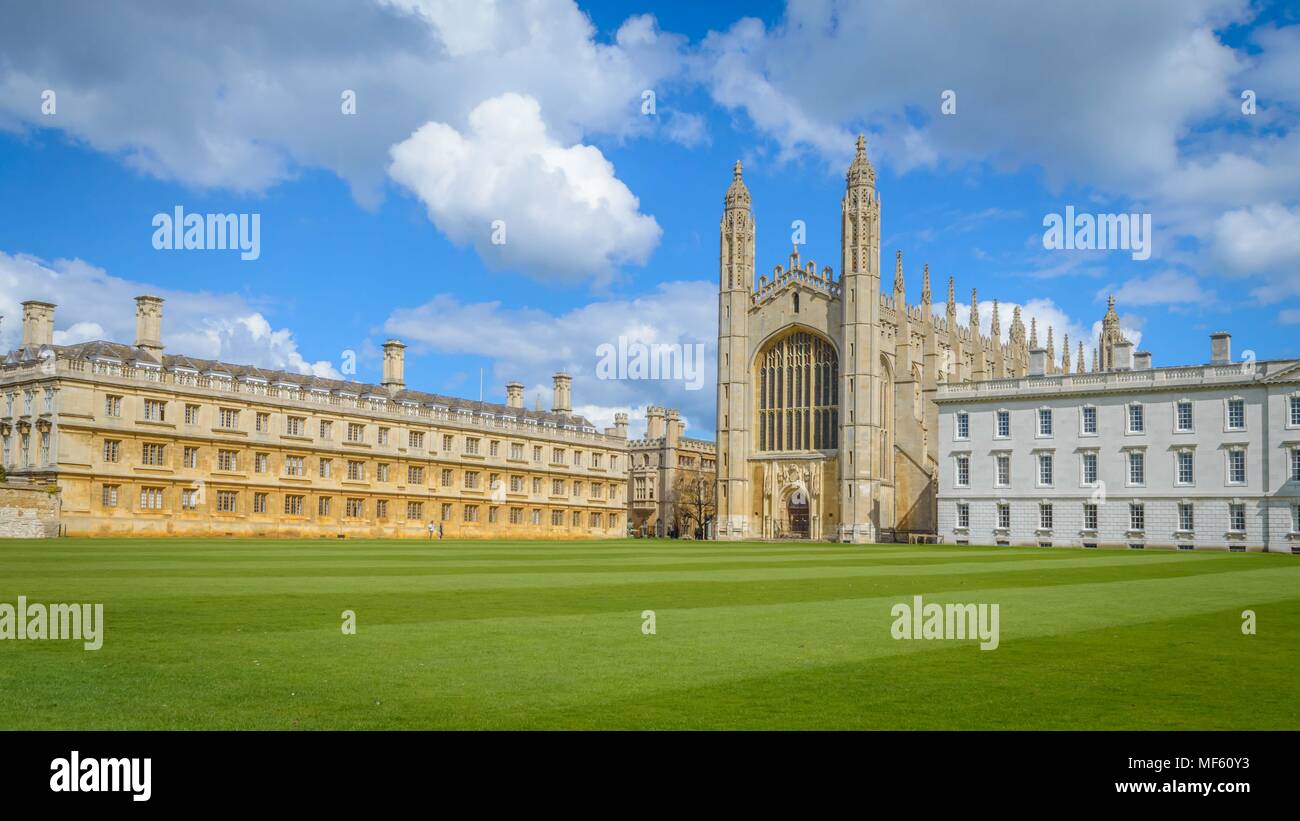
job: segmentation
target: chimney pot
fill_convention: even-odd
[[[400,341],[396,339],[389,339],[383,345],[384,358],[383,363],[383,377],[380,384],[392,393],[405,389],[404,374],[404,350],[406,346]]]
[[[1134,366],[1133,344],[1127,340],[1114,345],[1114,360],[1112,364],[1112,370],[1123,371],[1132,370]]]
[[[1134,352],[1133,368],[1136,370],[1144,370],[1151,369],[1152,365],[1152,356],[1150,352],[1144,351]]]
[[[525,387],[523,383],[515,381],[506,384],[506,406],[513,408],[522,409],[524,406],[524,397]]]
[[[164,349],[162,340],[163,298],[151,295],[136,296],[136,337],[135,346],[140,350],[149,354],[155,358],[160,359]]]
[[[560,372],[553,375],[553,412],[557,413],[568,414],[572,413],[571,387],[572,383],[572,377],[566,373]]]
[[[1044,376],[1046,372],[1047,356],[1046,350],[1042,348],[1035,348],[1030,350],[1029,355],[1028,376],[1035,377],[1040,376]]]

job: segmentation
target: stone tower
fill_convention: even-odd
[[[717,507],[718,535],[722,538],[743,538],[748,536],[749,481],[747,476],[749,385],[748,319],[754,288],[754,253],[755,231],[750,194],[743,180],[741,163],[736,161],[733,171],[733,179],[724,196],[724,209],[720,227],[720,283],[718,324],[717,465],[718,472]]]

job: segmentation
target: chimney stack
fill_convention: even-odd
[[[615,413],[614,419],[615,423],[614,430],[614,435],[626,439],[628,434],[628,421],[629,417],[627,413],[623,412]]]
[[[1029,355],[1028,376],[1033,377],[1044,376],[1046,372],[1047,356],[1047,351],[1040,347],[1029,350]]]
[[[51,303],[31,300],[21,303],[23,311],[22,317],[23,326],[22,347],[39,347],[53,344],[54,316],[55,305]]]
[[[151,295],[136,296],[136,337],[135,346],[141,351],[149,354],[160,361],[164,349],[162,338],[163,298]]]
[[[1227,332],[1218,332],[1210,334],[1211,342],[1211,349],[1212,353],[1211,364],[1229,364],[1232,362],[1231,345],[1231,334]]]
[[[1134,352],[1134,370],[1144,370],[1151,369],[1152,365],[1152,356],[1150,352],[1144,351]]]
[[[647,420],[646,438],[651,440],[662,438],[664,434],[665,411],[662,407],[654,406],[647,406],[646,414]]]
[[[384,358],[383,363],[383,374],[381,385],[391,393],[395,393],[405,388],[404,375],[404,350],[406,346],[397,339],[389,339],[383,345]]]
[[[1112,365],[1112,370],[1123,371],[1133,370],[1134,366],[1134,347],[1131,341],[1124,340],[1115,344],[1113,349],[1114,355],[1114,359]]]
[[[513,381],[506,384],[506,403],[507,407],[519,409],[523,409],[524,405],[524,394],[525,388],[524,384],[517,381]]]
[[[572,377],[562,372],[553,375],[553,412],[567,414],[572,413],[571,391]]]

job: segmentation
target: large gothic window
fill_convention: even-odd
[[[832,450],[838,446],[838,358],[833,346],[825,340],[806,332],[795,332],[771,344],[760,357],[758,379],[758,442],[760,451]]]

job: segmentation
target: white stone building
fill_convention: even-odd
[[[1031,350],[1029,376],[939,386],[939,450],[938,531],[942,541],[976,544],[1149,547],[1300,552],[1300,360],[1232,362],[1228,333],[1212,334],[1212,361],[1206,365],[1152,368],[1149,354],[1132,352],[1132,345],[1121,338],[1106,346],[1112,369],[1087,373],[1051,372],[1045,350]]]

